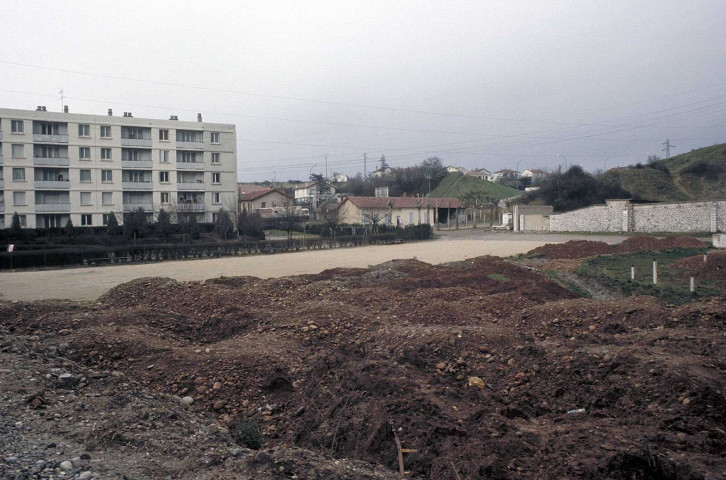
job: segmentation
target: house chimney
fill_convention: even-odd
[[[126,112],[128,113],[128,117],[133,117],[132,112]]]
[[[36,111],[44,111],[45,107],[43,106],[37,106]]]
[[[69,113],[69,109],[68,105],[65,105],[63,109],[64,113]]]
[[[108,111],[108,116],[113,116],[113,112],[111,108],[109,108]]]
[[[169,121],[170,120],[178,120],[178,116],[174,115],[170,115]]]
[[[200,113],[198,113],[197,118],[197,122],[202,122],[202,114]]]

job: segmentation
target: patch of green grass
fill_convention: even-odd
[[[496,273],[492,274],[488,274],[487,277],[493,280],[504,282],[508,281],[509,280],[507,276],[502,274]]]
[[[712,280],[698,280],[695,295],[689,291],[689,278],[683,275],[673,264],[686,257],[703,254],[708,249],[690,248],[676,248],[659,251],[646,251],[600,256],[588,259],[576,270],[577,274],[593,278],[621,289],[625,295],[637,294],[654,296],[669,303],[680,304],[699,298],[718,295],[724,292],[724,285]],[[653,260],[657,261],[658,269],[658,283],[654,285],[652,281]],[[631,266],[635,267],[636,273],[635,280],[631,280]]]
[[[446,176],[432,192],[431,197],[435,198],[450,197],[462,199],[468,194],[474,194],[483,198],[488,198],[501,199],[514,197],[523,194],[523,192],[509,187],[470,176],[466,176],[460,173],[451,173]]]

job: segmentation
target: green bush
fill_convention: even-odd
[[[260,430],[256,423],[251,421],[237,420],[230,427],[230,433],[234,442],[241,446],[256,450],[262,447],[264,439]]]

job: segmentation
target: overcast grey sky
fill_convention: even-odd
[[[108,108],[131,112],[137,117],[194,119],[200,111],[206,121],[237,124],[239,177],[240,181],[306,179],[310,171],[324,173],[324,156],[328,154],[328,170],[352,174],[363,171],[363,152],[368,154],[370,172],[383,153],[391,166],[409,166],[435,154],[447,165],[489,168],[547,168],[576,163],[591,171],[645,160],[649,153],[660,154],[667,137],[676,146],[675,153],[726,141],[726,1],[431,1],[196,1],[119,1],[93,2],[0,0],[0,107],[61,109],[59,90],[63,89],[72,112],[104,114]]]

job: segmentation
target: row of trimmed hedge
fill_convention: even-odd
[[[4,252],[0,253],[0,269],[9,269],[79,265],[173,260],[195,258],[213,258],[225,256],[278,253],[294,251],[392,243],[402,241],[421,240],[431,238],[431,230],[429,225],[401,228],[390,232],[365,235],[349,235],[326,238],[224,242],[211,242],[187,244],[149,244],[114,246],[92,245],[70,246],[16,251],[12,253]]]

